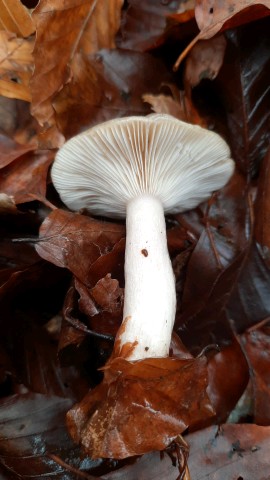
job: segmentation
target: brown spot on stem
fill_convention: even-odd
[[[148,252],[147,249],[142,249],[141,252],[146,258],[148,256]]]

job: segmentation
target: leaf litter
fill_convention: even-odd
[[[8,15],[0,14],[1,71],[0,90],[3,95],[0,148],[1,281],[0,408],[0,468],[3,479],[52,476],[58,478],[150,479],[155,478],[223,478],[263,479],[269,472],[269,358],[269,248],[268,195],[269,93],[267,79],[269,59],[269,2],[240,2],[233,10],[229,2],[156,2],[71,0],[64,2],[41,0],[37,6],[13,0],[8,7]],[[196,210],[167,218],[168,245],[176,276],[177,294],[177,314],[169,358],[130,362],[119,358],[117,333],[123,317],[125,224],[65,210],[51,183],[49,171],[57,148],[67,139],[91,126],[111,118],[151,113],[151,108],[218,131],[229,143],[238,168],[229,185]],[[225,423],[238,409],[244,395],[251,407],[238,424]],[[172,70],[180,50],[189,57],[176,75]],[[68,410],[68,431],[65,419]]]

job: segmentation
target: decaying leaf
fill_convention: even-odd
[[[236,2],[232,0],[228,1],[222,0],[199,0],[195,7],[195,16],[200,32],[192,41],[188,46],[181,54],[178,58],[173,68],[177,70],[180,64],[196,43],[200,40],[205,40],[214,37],[217,33],[236,26],[253,21],[262,17],[270,15],[270,4],[269,0],[243,0]],[[239,16],[241,12],[242,17]]]
[[[203,78],[215,79],[223,63],[226,46],[226,41],[225,36],[221,35],[215,38],[198,42],[191,51],[187,59],[185,67],[185,80],[188,86],[192,88],[199,84]]]
[[[125,229],[123,225],[106,222],[102,222],[89,217],[61,210],[55,210],[47,217],[40,230],[40,240],[36,247],[38,254],[43,258],[53,263],[58,266],[67,268],[80,280],[88,287],[94,287],[95,283],[90,273],[90,268],[98,258],[103,256],[109,253],[114,245],[123,237]]]
[[[56,4],[46,0],[41,0],[34,11],[33,16],[37,32],[37,37],[33,53],[34,57],[35,69],[31,83],[32,101],[32,113],[46,132],[49,128],[58,130],[55,125],[54,110],[51,103],[53,98],[67,83],[72,82],[75,54],[81,51],[86,55],[105,47],[112,48],[114,44],[114,36],[119,27],[120,15],[122,0],[111,2],[107,0],[98,1],[94,0],[75,0],[61,1]],[[59,142],[54,145],[58,147],[61,142],[61,135],[54,133]]]
[[[34,153],[27,153],[11,163],[1,170],[0,187],[0,191],[14,197],[15,204],[28,202],[38,198],[45,198],[47,182],[46,183],[48,170],[54,158],[54,153],[49,151],[41,151]]]
[[[32,55],[33,43],[33,39],[23,39],[18,37],[13,33],[6,31],[0,31],[0,94],[10,98],[16,98],[30,102],[31,100],[31,95],[29,87],[30,78],[33,71],[33,59]]]
[[[135,362],[129,362],[120,357],[112,359],[104,368],[104,381],[92,391],[78,404],[69,411],[67,416],[69,432],[76,443],[80,443],[88,454],[93,458],[105,457],[114,458],[124,458],[129,456],[140,455],[153,450],[163,450],[180,434],[188,427],[202,419],[213,415],[213,411],[205,390],[207,382],[206,358],[202,356],[196,359],[182,360],[175,358],[158,358],[146,359]]]

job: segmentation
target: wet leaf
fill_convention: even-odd
[[[220,85],[223,102],[226,112],[230,143],[233,157],[240,168],[250,176],[257,175],[260,163],[264,157],[269,145],[270,133],[269,134],[270,103],[269,80],[268,72],[270,68],[270,60],[269,51],[270,47],[269,34],[269,22],[267,18],[258,22],[234,30],[227,33],[227,49],[223,67],[218,78]]]
[[[128,362],[122,358],[115,358],[105,365],[103,382],[86,396],[81,402],[73,407],[68,413],[68,427],[72,437],[76,443],[80,443],[88,454],[93,458],[105,457],[120,458],[142,454],[153,450],[163,450],[181,433],[189,426],[214,414],[205,391],[207,383],[206,362],[205,356],[190,360],[180,360],[175,358],[153,359],[146,359],[135,362]]]

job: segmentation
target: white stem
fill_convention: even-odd
[[[124,318],[118,338],[120,348],[129,344],[134,346],[126,357],[130,360],[136,360],[148,357],[164,357],[168,355],[175,315],[176,303],[175,280],[167,247],[166,228],[163,208],[161,202],[155,197],[148,195],[141,195],[128,203],[126,224],[127,230],[125,260],[125,285]]]

